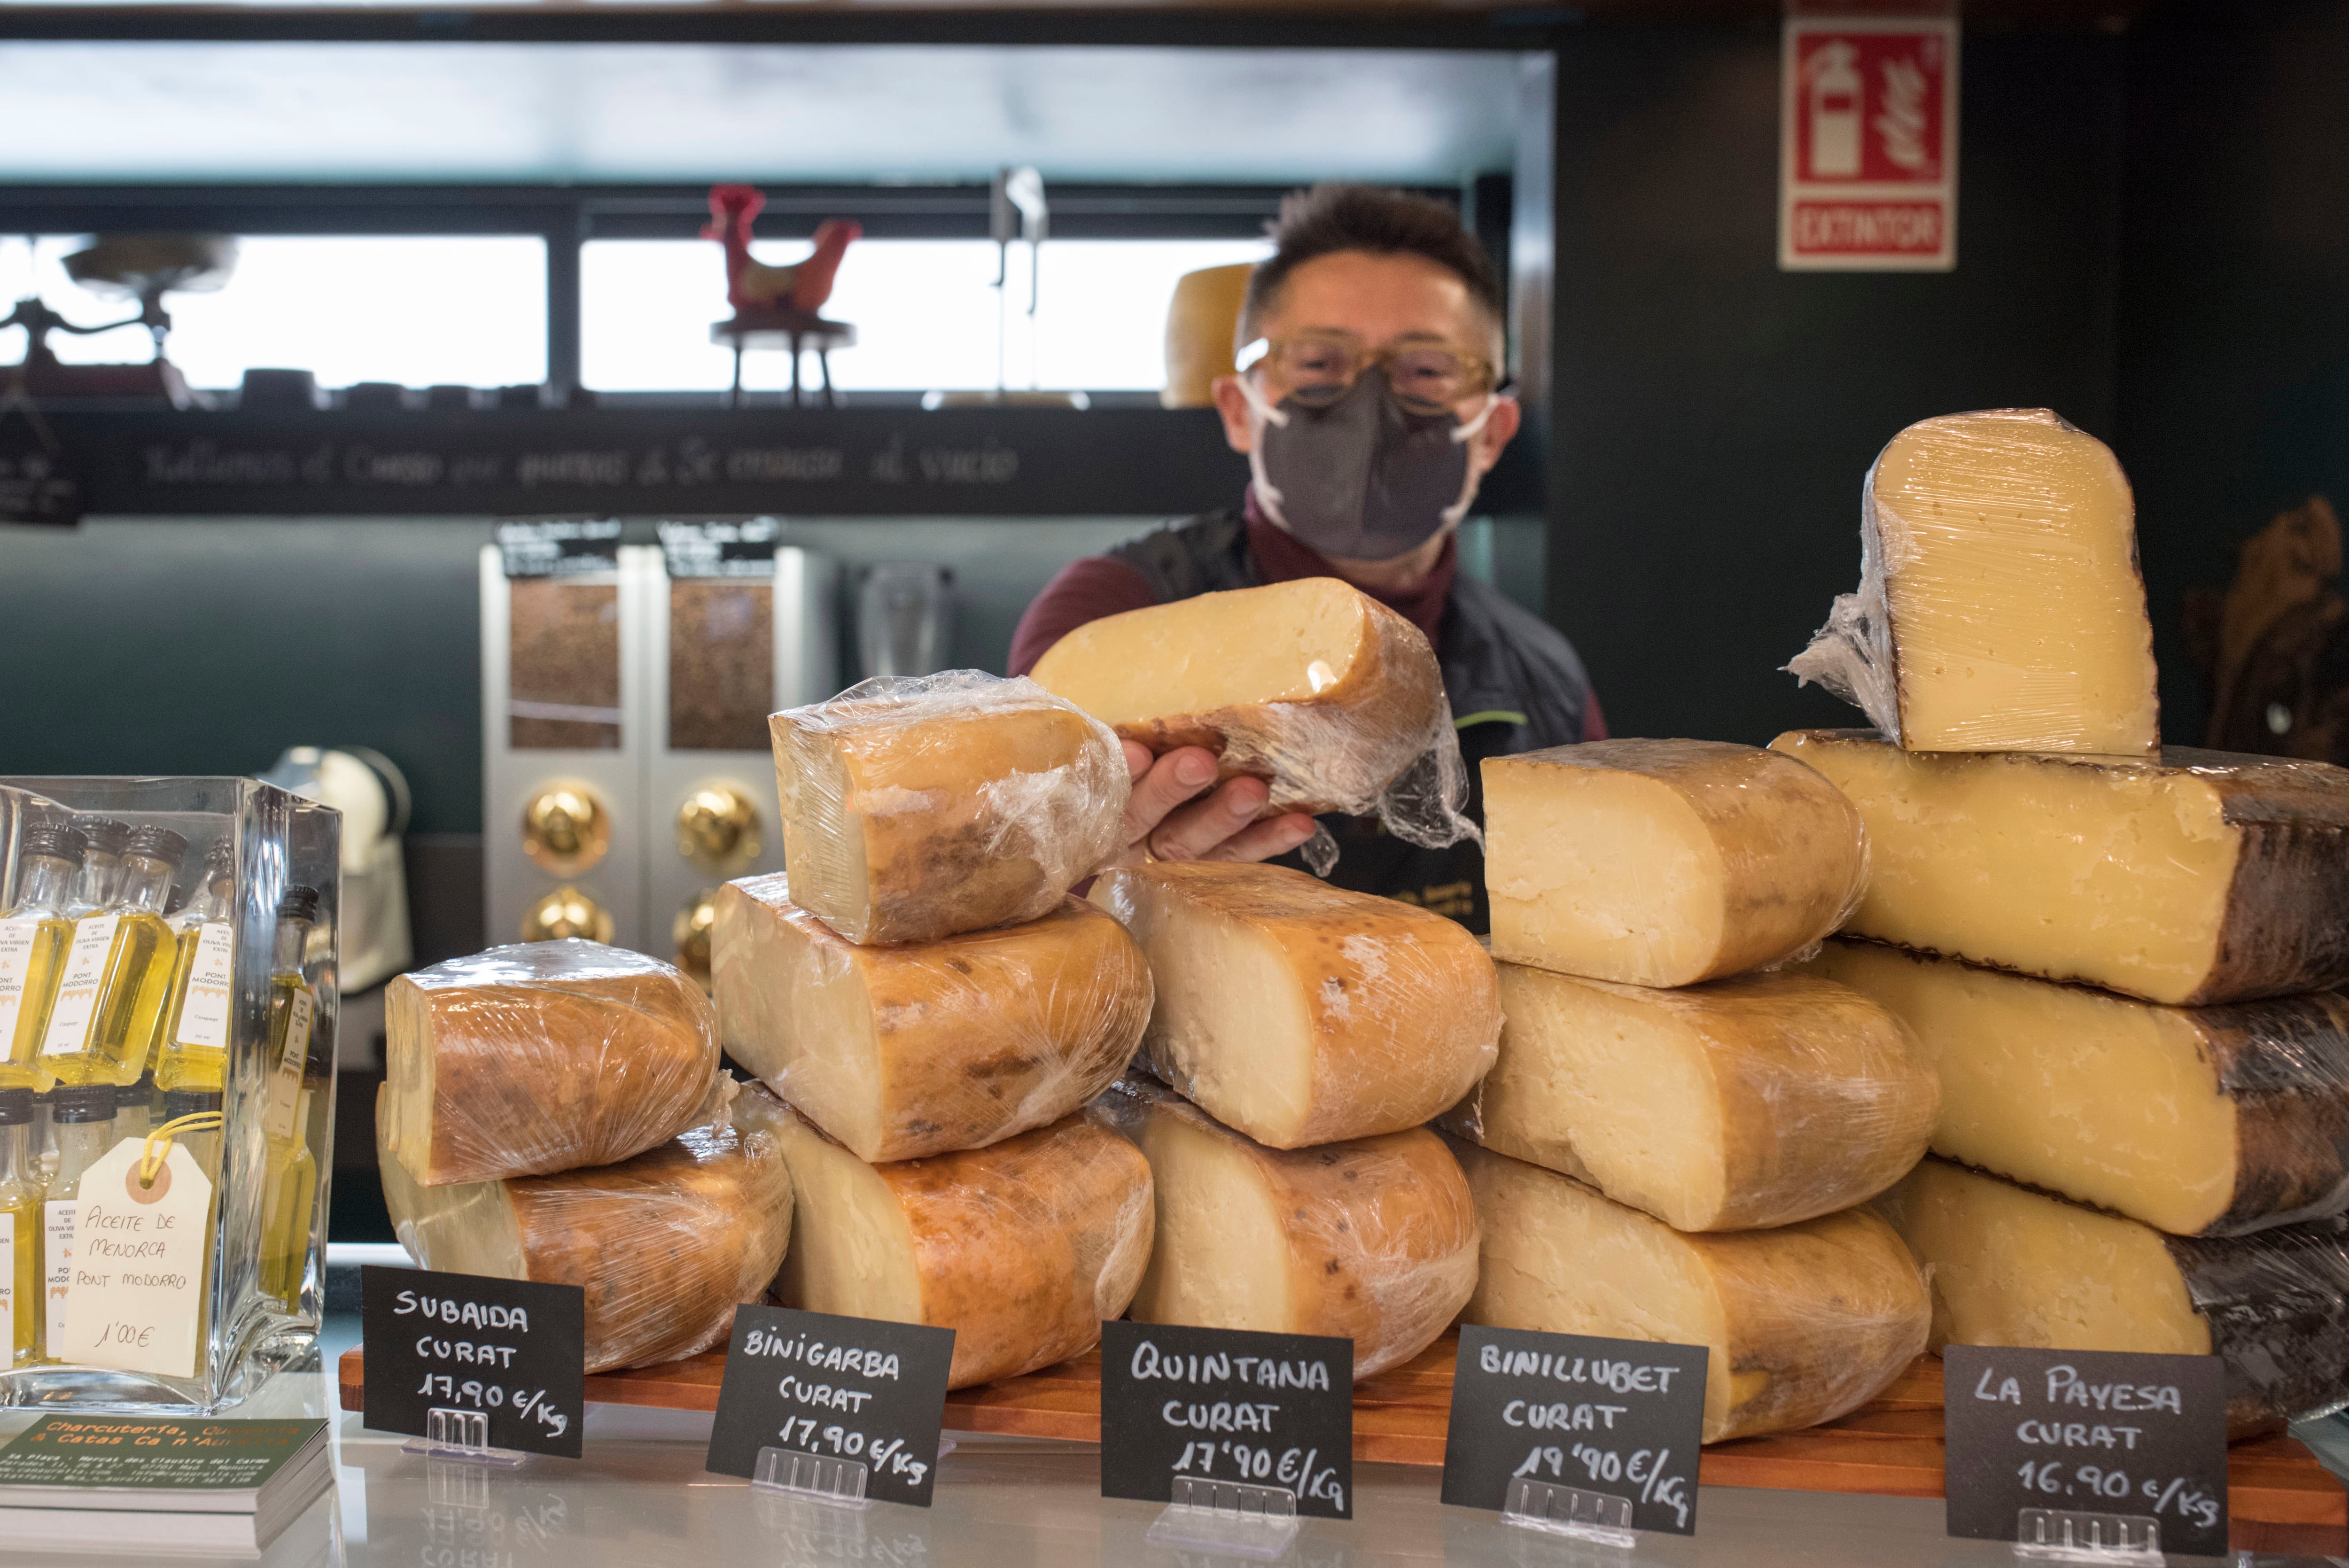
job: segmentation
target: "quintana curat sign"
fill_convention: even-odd
[[[1960,28],[1955,18],[1794,16],[1784,24],[1779,262],[1783,270],[1946,271],[1955,267]]]

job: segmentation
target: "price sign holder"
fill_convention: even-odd
[[[1506,1524],[1617,1546],[1633,1545],[1636,1531],[1693,1534],[1708,1357],[1707,1347],[1464,1325],[1460,1334],[1446,1444],[1442,1502],[1499,1511]]]
[[[1178,1475],[1172,1482],[1169,1505],[1145,1532],[1147,1543],[1172,1551],[1221,1553],[1269,1561],[1285,1555],[1299,1532],[1296,1493],[1289,1489]]]
[[[363,1425],[422,1439],[410,1451],[479,1463],[515,1463],[527,1453],[580,1458],[585,1405],[585,1289],[576,1286],[373,1265],[362,1267],[363,1336],[367,1369]]]
[[[1951,1346],[1944,1352],[1947,1455],[1947,1532],[1951,1536],[2009,1541],[2024,1560],[2119,1564],[2157,1563],[2168,1554],[2222,1556],[2228,1552],[2225,1389],[2221,1365],[2211,1357]]]
[[[744,1477],[774,1500],[861,1511],[874,1500],[929,1507],[938,1457],[952,1448],[940,1436],[955,1334],[950,1329],[746,1305],[737,1308],[705,1469],[713,1473]]]

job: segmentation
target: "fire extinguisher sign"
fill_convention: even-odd
[[[1959,26],[1954,18],[1821,16],[1792,16],[1785,22],[1783,56],[1779,262],[1783,270],[1948,271],[1955,265]]]

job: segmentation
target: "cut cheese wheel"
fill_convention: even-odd
[[[1077,1356],[1098,1342],[1101,1322],[1123,1315],[1146,1264],[1152,1243],[1152,1180],[1147,1163],[1131,1143],[1080,1115],[978,1150],[878,1165],[864,1162],[801,1118],[786,1118],[784,1145],[796,1202],[796,1233],[774,1287],[783,1305],[819,1312],[953,1328],[950,1388],[1014,1377]]]
[[[2316,763],[2169,748],[2158,764],[2085,758],[1908,753],[1865,731],[1797,731],[1780,736],[1773,747],[1807,761],[1845,791],[1867,820],[1873,859],[1866,895],[1846,926],[1847,933],[2059,980],[2079,980],[2162,1003],[2196,1006],[2322,989],[2349,982],[2349,769]]]
[[[1771,1230],[1695,1235],[1682,1233],[1568,1177],[1464,1144],[1455,1145],[1475,1196],[1485,1238],[1480,1279],[1464,1320],[1493,1326],[1706,1346],[1709,1351],[1702,1440],[1708,1442],[1813,1425],[1848,1412],[1881,1391],[1924,1350],[1930,1315],[1925,1281],[1892,1228],[1864,1209]]]
[[[1196,861],[1112,869],[1100,878],[1091,894],[1130,929],[1150,961],[1157,999],[1143,1046],[1150,1069],[1221,1121],[1273,1148],[1289,1149],[1417,1127],[1460,1098],[1491,1066],[1501,1025],[1494,966],[1474,936],[1454,922],[1414,906],[1330,886],[1301,872],[1260,864]]]
[[[1441,669],[1424,634],[1402,616],[1339,579],[1309,578],[1254,588],[1206,593],[1090,622],[1063,637],[1034,665],[1033,679],[1155,753],[1195,745],[1218,754],[1224,776],[1254,775],[1271,786],[1266,815],[1292,811],[1371,813],[1381,792],[1439,739],[1444,699]]]
[[[787,1249],[793,1196],[779,1136],[784,1109],[755,1085],[737,1094],[714,1094],[693,1130],[624,1162],[553,1175],[432,1187],[419,1186],[378,1140],[385,1200],[399,1240],[419,1268],[582,1286],[585,1294],[586,1370],[595,1372],[671,1361],[709,1349],[726,1340],[737,1305],[759,1302]],[[388,1125],[388,1094],[378,1091],[378,1131]]]
[[[1474,1204],[1456,1162],[1439,1137],[1422,1129],[1292,1150],[1267,1150],[1156,1085],[1128,1079],[1094,1102],[1100,1117],[1134,1140],[1149,1161],[1155,1190],[1155,1238],[1148,1267],[1129,1312],[1134,1321],[1345,1337],[1354,1343],[1354,1377],[1361,1379],[1410,1358],[1438,1338],[1469,1298],[1476,1279],[1479,1238]]]
[[[1898,1016],[1854,989],[1819,979],[1777,975],[1735,978],[1682,990],[1653,990],[1582,980],[1506,963],[1499,966],[1505,1023],[1495,1068],[1442,1125],[1486,1148],[1573,1176],[1683,1231],[1731,1231],[1780,1225],[1844,1210],[1889,1187],[1918,1162],[1935,1124],[1940,1091],[1929,1059]]]
[[[1837,601],[1826,626],[1788,668],[1854,701],[1899,744],[1918,751],[2058,751],[2149,757],[2159,748],[2155,657],[2127,479],[2106,447],[2045,409],[2004,409],[1930,418],[1902,430],[1875,460],[1864,488],[1862,586]]]
[[[1710,741],[1625,739],[1486,758],[1482,764],[1493,952],[1497,958],[1591,977],[1659,987],[1685,985],[1777,962],[1836,929],[1858,896],[1867,870],[1868,845],[1858,815],[1837,790],[1812,770],[1755,748]]]
[[[1932,1277],[1933,1343],[2217,1356],[2227,1370],[2229,1435],[2240,1439],[2349,1401],[2349,1234],[2337,1218],[2222,1241],[2168,1237],[2137,1222],[2083,1207],[1940,1161],[1929,1160],[1879,1202]]]
[[[1115,735],[1031,682],[957,671],[925,678],[869,680],[830,701],[771,716],[785,851],[795,902],[854,943],[928,942],[961,932],[1040,918],[1054,909],[1070,888],[1121,850],[1130,774]]]
[[[911,944],[857,947],[791,902],[785,875],[780,873],[730,882],[719,891],[713,936],[713,977],[722,1047],[824,1130],[865,1161],[898,1160],[984,1146],[1057,1119],[1085,1103],[1119,1075],[1132,1056],[1151,1012],[1151,975],[1139,949],[1115,918],[1075,898],[1034,922]]]
[[[698,985],[670,966],[637,954],[578,939],[496,948],[398,977],[385,990],[388,1085],[385,1143],[418,1183],[429,1186],[548,1173],[622,1161],[667,1140],[689,1126],[719,1072],[719,1054],[710,1006]]]
[[[2231,1235],[2337,1212],[2349,1205],[2349,998],[2337,992],[2190,1010],[2148,1004],[2084,987],[2056,985],[1872,944],[1834,941],[1806,969],[1874,995],[1910,1026],[1935,1063],[1942,1088],[1942,1111],[1931,1144],[1940,1155],[2127,1214],[2177,1235]]]

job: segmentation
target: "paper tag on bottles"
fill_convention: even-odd
[[[272,1078],[264,1129],[270,1137],[290,1137],[295,1130],[315,1015],[315,1001],[306,985],[295,990],[290,1001],[285,1047]]]
[[[150,1184],[141,1185],[139,1170],[146,1141],[129,1137],[118,1142],[86,1171],[78,1187],[62,1336],[52,1335],[48,1353],[66,1362],[173,1377],[193,1376],[205,1267],[212,1183],[182,1143],[174,1142]]]
[[[85,1050],[108,961],[120,916],[109,914],[88,916],[78,922],[67,951],[41,1050],[43,1055],[68,1054]]]
[[[36,920],[0,920],[0,1056],[5,1056],[13,1042],[28,981],[31,956],[40,923]]]
[[[0,1352],[5,1352],[13,1358],[16,1341],[16,1313],[20,1310],[29,1313],[34,1309],[34,1303],[17,1303],[15,1293],[15,1259],[16,1214],[0,1212]]]
[[[184,995],[175,1039],[181,1045],[225,1050],[228,1042],[232,992],[233,927],[226,922],[206,922],[201,927]]]
[[[44,1344],[53,1346],[61,1343],[65,1335],[67,1295],[71,1276],[71,1262],[77,1204],[71,1201],[49,1201],[43,1204],[44,1233],[42,1260],[45,1302]]]

